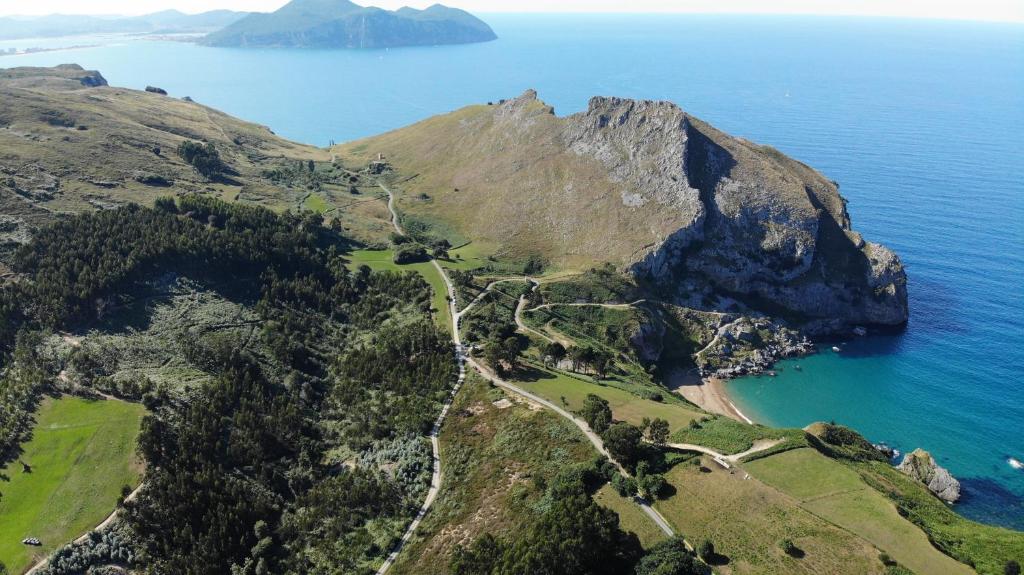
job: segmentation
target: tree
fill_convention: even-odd
[[[590,362],[598,378],[604,378],[612,364],[613,357],[610,353],[602,349],[591,349]]]
[[[647,435],[650,441],[657,445],[663,445],[667,442],[670,432],[669,424],[666,419],[659,418],[655,418],[650,424],[647,430]]]
[[[623,475],[616,472],[611,481],[612,486],[621,497],[631,497],[637,494],[638,487],[635,479]]]
[[[605,445],[612,457],[627,467],[632,467],[636,462],[639,456],[642,437],[640,430],[634,425],[624,422],[619,422],[610,426],[602,435]]]
[[[174,198],[170,196],[164,196],[156,199],[154,202],[154,209],[170,213],[177,213],[177,206]]]
[[[224,166],[217,150],[213,143],[202,144],[186,140],[180,144],[177,151],[179,156],[188,163],[200,174],[209,179],[214,179],[222,175],[224,170]]]
[[[634,571],[635,575],[702,575],[708,572],[707,568],[699,562],[692,552],[687,550],[684,539],[678,535],[660,542],[649,549],[645,555],[638,563]]]
[[[790,539],[786,538],[780,542],[780,548],[788,555],[795,558],[799,558],[804,556],[804,552],[796,546],[794,542]]]
[[[426,261],[428,258],[426,248],[420,244],[416,243],[406,243],[399,246],[394,253],[393,260],[395,264],[406,264]]]
[[[314,160],[310,159],[307,164],[308,170],[312,174],[315,170],[315,165]]]
[[[639,494],[644,498],[650,500],[655,500],[660,498],[667,485],[665,478],[659,474],[648,474],[637,481]]]
[[[494,569],[503,552],[503,547],[490,533],[486,533],[475,541],[467,548],[461,546],[457,548],[451,561],[451,571],[453,575],[490,575]]]
[[[437,241],[433,245],[433,254],[435,258],[442,258],[447,259],[449,256],[449,251],[452,247],[450,242],[446,239],[442,239]]]
[[[588,394],[583,403],[580,414],[593,431],[600,434],[607,430],[612,421],[612,413],[608,401],[594,394]]]
[[[711,563],[715,558],[716,553],[713,542],[709,539],[704,539],[697,548],[698,556],[706,562]]]
[[[510,369],[515,370],[518,365],[518,360],[522,350],[520,339],[515,336],[510,336],[503,341],[501,347],[503,360],[508,363]]]
[[[543,353],[544,355],[545,365],[550,365],[557,366],[561,360],[566,356],[566,348],[560,342],[550,342],[545,345]]]

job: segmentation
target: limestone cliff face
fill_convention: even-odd
[[[538,255],[569,268],[610,262],[676,295],[680,303],[693,300],[693,294],[714,292],[704,310],[760,312],[789,319],[813,333],[840,331],[858,325],[900,326],[907,320],[906,276],[898,257],[884,246],[866,242],[851,229],[850,218],[836,185],[814,170],[772,149],[724,134],[671,103],[595,97],[584,112],[560,118],[530,90],[519,97],[488,106],[474,106],[336,149],[341,157],[386,154],[400,172],[416,176],[404,184],[408,197],[430,197],[430,202],[403,202],[399,206],[409,213],[447,222],[465,237],[499,246],[509,255]],[[715,297],[737,303],[739,310],[716,308]]]
[[[905,457],[898,467],[900,471],[925,484],[932,493],[947,502],[956,502],[960,496],[960,483],[948,471],[937,464],[931,454],[921,449],[917,449]]]
[[[574,153],[599,160],[608,170],[610,178],[626,185],[622,200],[628,205],[653,204],[674,214],[680,227],[651,248],[629,268],[633,273],[671,284],[679,276],[699,274],[723,290],[813,320],[826,319],[848,324],[900,325],[907,320],[906,277],[898,257],[884,246],[865,242],[850,227],[850,219],[836,185],[811,169],[771,149],[729,136],[688,115],[672,103],[594,97],[587,112],[566,119],[565,143]]]

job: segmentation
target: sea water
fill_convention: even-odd
[[[511,98],[532,87],[561,114],[582,111],[593,94],[669,100],[730,133],[773,146],[809,164],[840,183],[857,231],[898,251],[909,274],[911,320],[904,334],[851,339],[840,350],[782,364],[778,377],[750,378],[729,384],[736,404],[755,420],[773,425],[802,426],[817,420],[835,420],[904,451],[924,447],[963,481],[964,498],[955,509],[973,519],[1024,529],[1024,471],[1010,464],[1024,459],[1024,25],[851,18],[738,16],[546,15],[485,15],[501,38],[486,44],[365,51],[229,49],[201,47],[183,42],[104,40],[101,47],[0,58],[0,66],[51,65],[72,61],[101,71],[112,84],[140,89],[150,84],[269,127],[285,137],[320,145],[372,135],[469,104]],[[31,47],[21,40],[6,46]]]

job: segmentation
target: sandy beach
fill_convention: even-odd
[[[694,404],[709,412],[727,416],[741,422],[748,423],[754,423],[740,411],[730,399],[725,388],[726,380],[715,378],[701,378],[696,370],[686,371],[679,370],[670,375],[670,385],[672,389]]]

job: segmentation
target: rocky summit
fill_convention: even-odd
[[[594,97],[584,112],[561,118],[531,90],[519,97],[487,106],[475,106],[340,148],[345,155],[386,156],[399,172],[416,176],[405,185],[407,192],[429,196],[432,201],[403,203],[402,210],[433,220],[442,220],[466,237],[493,243],[523,255],[535,254],[567,267],[610,261],[690,308],[744,313],[755,311],[783,318],[813,334],[845,332],[864,325],[895,327],[906,324],[908,313],[905,272],[898,256],[885,246],[867,241],[852,229],[846,201],[839,193],[838,185],[811,168],[771,148],[725,134],[669,102]]]

